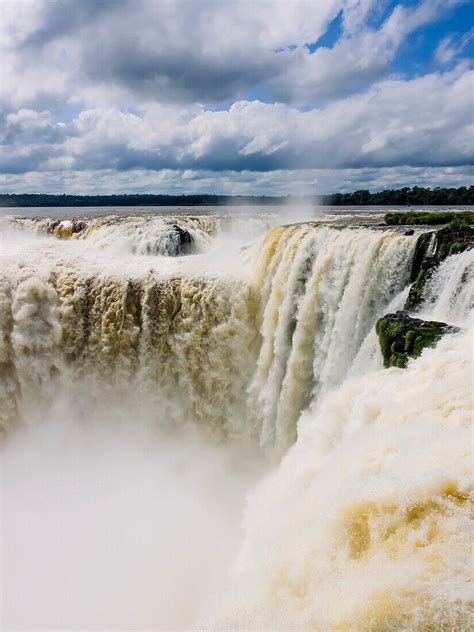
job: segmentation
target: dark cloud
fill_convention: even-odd
[[[6,174],[22,174],[34,171],[42,171],[48,168],[48,162],[55,158],[61,157],[63,153],[59,148],[51,146],[29,148],[29,152],[24,154],[12,153],[4,153],[0,154],[0,172]]]
[[[271,174],[311,170],[344,170],[348,173],[392,173],[390,169],[442,169],[466,165],[474,160],[472,141],[472,75],[465,64],[450,64],[450,72],[429,74],[411,81],[389,78],[389,67],[399,46],[414,30],[434,19],[442,9],[442,0],[423,0],[415,5],[398,4],[382,24],[369,25],[368,10],[373,3],[348,0],[318,0],[318,11],[313,2],[288,3],[203,0],[188,2],[178,0],[39,0],[33,3],[17,0],[1,25],[2,83],[0,87],[0,172],[11,175],[38,173],[70,173],[73,179],[93,172],[114,174],[115,181],[126,181],[128,173],[151,173],[156,179],[161,172],[214,174],[222,183],[234,173],[248,174],[249,186],[271,182]],[[311,54],[304,42],[315,41],[342,8],[344,16],[343,31],[331,47],[320,46]],[[279,175],[281,186],[290,186],[292,178]],[[197,176],[188,181],[208,182],[210,175]],[[266,104],[257,99],[264,93]]]
[[[63,127],[51,125],[46,125],[42,127],[34,128],[26,128],[21,122],[7,126],[2,137],[2,144],[6,147],[18,146],[27,147],[30,145],[58,145],[64,142],[71,135],[71,131]]]
[[[4,171],[11,165],[15,173],[22,167],[27,171],[40,160],[56,163],[60,158],[69,162],[70,168],[75,170],[112,169],[119,171],[142,169],[157,171],[164,169],[190,169],[208,171],[260,171],[333,168],[356,169],[400,166],[423,167],[459,166],[474,162],[474,147],[471,142],[473,71],[461,70],[454,73],[429,75],[410,81],[390,81],[379,84],[369,93],[340,100],[324,108],[303,112],[287,106],[250,102],[237,102],[228,111],[218,112],[191,109],[176,119],[176,108],[159,108],[142,116],[113,109],[93,109],[85,111],[69,125],[53,123],[50,113],[23,109],[5,117],[0,128],[3,137]]]
[[[215,56],[206,57],[184,46],[169,50],[157,51],[140,41],[138,34],[124,36],[119,40],[109,41],[104,45],[103,40],[93,43],[83,51],[80,64],[80,71],[91,81],[100,84],[118,85],[135,94],[141,94],[149,99],[164,102],[219,102],[231,98],[242,97],[250,90],[263,83],[280,71],[277,58],[269,53],[250,59],[241,53],[234,55],[229,59],[221,59]]]
[[[39,48],[51,43],[60,38],[77,33],[80,29],[93,23],[102,16],[111,15],[109,14],[131,5],[130,0],[49,0],[44,4],[44,8],[41,14],[41,22],[35,30],[27,35],[21,44],[21,48],[34,52]]]

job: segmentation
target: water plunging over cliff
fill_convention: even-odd
[[[42,452],[52,435],[54,457],[61,465],[87,463],[79,472],[80,481],[90,470],[101,478],[100,459],[111,458],[110,471],[121,477],[131,467],[135,473],[126,488],[143,478],[154,481],[153,436],[159,437],[160,475],[177,500],[193,498],[200,531],[214,533],[209,519],[220,521],[227,553],[215,569],[207,536],[192,547],[186,545],[187,535],[172,537],[177,523],[193,524],[193,510],[183,518],[172,504],[163,509],[171,526],[162,536],[174,552],[178,571],[200,583],[194,549],[203,554],[218,579],[198,597],[181,582],[186,615],[168,612],[168,625],[240,629],[382,630],[470,629],[470,600],[468,547],[471,489],[470,446],[474,249],[449,256],[437,266],[425,284],[417,317],[440,320],[460,328],[403,368],[384,369],[375,330],[377,319],[404,306],[419,236],[364,227],[348,228],[309,223],[272,227],[272,218],[224,219],[217,217],[108,216],[73,220],[9,218],[0,225],[0,415],[7,475],[7,534],[26,534],[22,517],[39,492],[25,472],[33,461],[41,482]],[[137,555],[153,579],[144,592],[137,578],[127,598],[131,608],[114,620],[117,606],[113,591],[105,609],[116,627],[164,624],[159,612],[134,618],[133,607],[145,614],[167,576],[154,576],[154,561],[140,551]],[[269,466],[257,452],[266,454],[273,470],[255,488],[245,509],[245,540],[235,564],[239,522],[246,492]],[[60,502],[45,500],[61,519],[64,502],[73,516],[77,507],[61,489]],[[114,523],[127,518],[130,496],[122,504],[110,503]],[[135,511],[145,512],[157,502],[151,485]],[[49,473],[40,489],[55,488],[58,475]],[[37,506],[37,532],[44,533],[41,504]],[[235,459],[247,464],[245,476],[231,465]],[[47,624],[44,596],[35,606]],[[128,452],[146,444],[143,459]],[[98,495],[95,505],[107,506],[109,496]],[[181,479],[181,457],[191,470]],[[27,576],[28,564],[13,557]],[[109,625],[99,618],[85,625]],[[21,619],[13,596],[11,610]],[[212,499],[202,491],[211,483]],[[65,527],[73,535],[75,521]],[[225,571],[233,566],[231,582]]]
[[[62,388],[75,393],[78,400],[84,400],[84,388],[90,398],[102,399],[105,391],[134,403],[138,407],[159,405],[160,418],[179,424],[190,418],[235,435],[257,434],[262,445],[284,451],[295,439],[297,417],[313,398],[342,381],[377,318],[407,283],[416,238],[367,230],[342,230],[298,225],[273,229],[243,255],[247,271],[235,268],[222,275],[213,268],[201,271],[188,259],[192,268],[167,267],[170,259],[138,257],[115,261],[120,255],[113,252],[106,258],[95,242],[74,243],[43,239],[35,249],[30,239],[19,243],[13,255],[7,255],[2,275],[3,370],[6,374],[3,415],[30,415],[29,402],[37,410],[39,400],[51,401]]]

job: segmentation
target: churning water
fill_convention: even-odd
[[[286,224],[276,214],[155,215],[145,213],[26,219],[3,217],[0,230],[0,317],[1,537],[2,622],[5,629],[441,630],[468,629],[473,625],[470,557],[472,365],[473,250],[449,257],[437,270],[425,290],[422,316],[456,324],[460,329],[402,369],[383,369],[374,328],[377,318],[404,305],[417,237],[390,230],[336,225],[325,216],[317,223]]]

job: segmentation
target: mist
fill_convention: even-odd
[[[263,464],[248,448],[224,445],[195,427],[183,427],[178,431],[166,432],[146,422],[127,418],[113,422],[97,415],[87,422],[81,421],[72,406],[61,403],[43,422],[11,434],[1,448],[2,548],[2,629],[188,629],[211,605],[214,596],[226,583],[241,537],[241,516],[246,494],[262,472]]]
[[[376,331],[378,319],[402,308],[411,290],[412,261],[423,233],[373,229],[373,220],[356,228],[331,222],[294,224],[282,216],[241,215],[168,217],[111,215],[89,218],[79,233],[57,218],[6,218],[0,241],[0,421],[1,627],[7,630],[278,630],[382,629],[387,630],[472,629],[468,518],[471,500],[469,433],[472,416],[472,327],[473,249],[454,254],[441,261],[422,290],[420,317],[441,320],[457,329],[404,368],[384,368]],[[171,256],[175,223],[191,234],[196,250],[190,256]]]

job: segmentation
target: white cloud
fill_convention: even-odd
[[[474,39],[474,27],[471,30],[460,37],[450,35],[442,39],[435,52],[435,59],[439,65],[444,65],[450,63],[458,57],[461,56],[465,49]]]
[[[48,112],[20,111],[7,116],[4,134],[3,171],[10,171],[45,169],[44,160],[54,158],[57,165],[61,156],[69,158],[72,168],[77,170],[113,168],[124,171],[135,168],[162,169],[181,169],[270,171],[274,169],[376,167],[395,165],[432,166],[468,164],[473,159],[472,84],[474,73],[461,66],[451,73],[432,74],[409,81],[387,80],[376,84],[365,93],[338,100],[324,107],[302,112],[288,105],[243,101],[235,103],[226,111],[207,111],[198,106],[182,109],[172,106],[153,107],[140,115],[111,108],[87,109],[68,125],[53,124]]]
[[[275,50],[292,45],[301,45],[319,38],[343,4],[344,0],[318,0],[317,6],[310,0],[261,0],[254,2],[247,0],[129,0],[103,1],[40,0],[33,2],[17,0],[1,3],[0,48],[2,54],[3,98],[17,105],[47,99],[88,100],[101,105],[119,104],[140,102],[145,98],[151,102],[170,101],[218,101],[243,95],[245,91],[261,83],[270,75],[281,71],[279,58]],[[26,71],[19,83],[18,76]]]
[[[230,173],[240,188],[246,180],[254,186],[270,186],[266,173],[276,172],[282,187],[292,182],[280,174],[306,170],[359,170],[407,166],[425,169],[468,164],[473,159],[472,74],[465,63],[454,64],[472,36],[472,31],[457,42],[452,36],[440,43],[435,57],[440,65],[450,63],[450,72],[436,73],[408,80],[390,75],[389,67],[401,44],[417,29],[443,16],[449,8],[464,0],[422,0],[414,5],[397,5],[382,23],[382,4],[376,0],[232,0],[80,0],[4,0],[0,2],[0,51],[1,61],[0,102],[0,171],[32,185],[33,172],[46,187],[62,175],[65,183],[91,182],[84,174],[113,174],[108,183],[128,182],[128,173],[150,173],[150,178],[141,178],[145,187],[165,173],[169,181],[187,187],[196,181],[212,187],[207,175],[212,173],[225,188]],[[332,47],[319,47],[312,54],[304,44],[317,40],[343,9],[343,32]],[[243,180],[234,175],[239,172],[252,175]]]
[[[277,170],[263,173],[256,172],[171,170],[163,170],[157,173],[146,170],[136,170],[125,172],[110,170],[63,171],[31,172],[22,175],[14,174],[0,175],[0,193],[19,192],[69,193],[73,194],[146,193],[180,194],[185,193],[216,193],[236,195],[310,195],[366,189],[374,190],[407,186],[463,186],[473,177],[472,169],[464,166],[447,168],[399,167],[372,169]]]
[[[463,0],[425,0],[413,8],[398,5],[378,29],[369,28],[367,21],[381,5],[373,0],[259,0],[255,3],[248,0],[96,0],[39,0],[32,2],[7,0],[1,4],[3,23],[0,27],[0,53],[2,57],[2,94],[4,103],[11,103],[16,107],[54,107],[55,103],[84,102],[89,106],[142,106],[144,102],[211,103],[246,98],[249,92],[262,91],[271,99],[298,104],[310,103],[353,92],[382,76],[403,40],[417,28],[440,17],[448,6]],[[344,33],[332,49],[321,47],[311,54],[304,44],[317,41],[340,10],[344,11]]]

